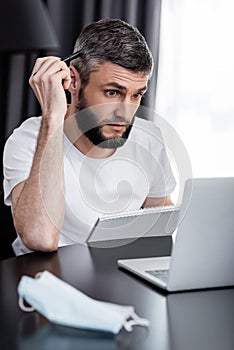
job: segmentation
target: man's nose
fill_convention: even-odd
[[[128,120],[131,120],[136,111],[137,107],[136,105],[125,100],[126,101],[120,102],[118,102],[115,107],[114,114],[116,116],[121,116]]]

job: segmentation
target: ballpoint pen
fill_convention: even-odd
[[[81,50],[77,50],[77,51],[68,56],[61,60],[64,62],[67,63],[72,60],[76,58],[81,55]]]
[[[77,51],[71,54],[63,59],[62,60],[63,62],[68,63],[72,60],[76,58],[81,55],[81,50],[77,50]],[[37,71],[32,74],[35,75],[36,75]]]

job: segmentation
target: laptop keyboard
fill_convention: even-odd
[[[151,270],[147,271],[144,271],[156,277],[157,278],[162,280],[167,283],[168,280],[169,270]]]

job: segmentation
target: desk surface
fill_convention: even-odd
[[[99,350],[137,349],[152,350],[158,349],[163,350],[234,350],[234,288],[171,294],[161,294],[156,288],[125,272],[117,267],[117,259],[131,257],[156,256],[169,255],[171,248],[171,237],[156,237],[141,239],[126,245],[113,248],[90,248],[78,245],[60,248],[58,252],[47,254],[34,253],[0,262],[0,275],[1,279],[0,294],[0,333],[0,349],[5,350],[72,350],[76,349]],[[20,278],[24,273],[33,277],[37,271],[48,270],[93,298],[121,304],[132,305],[140,316],[148,318],[151,324],[149,328],[135,327],[132,333],[121,331],[118,335],[113,337],[98,333],[81,331],[73,328],[54,326],[36,312],[28,314],[20,310],[18,306],[17,285]]]

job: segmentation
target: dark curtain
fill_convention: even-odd
[[[154,108],[156,89],[158,59],[161,0],[43,0],[48,9],[52,23],[60,43],[60,49],[56,52],[39,52],[3,55],[0,56],[1,69],[0,76],[0,105],[4,106],[4,112],[1,108],[0,123],[0,136],[1,158],[4,144],[6,140],[13,130],[18,126],[26,119],[31,116],[40,114],[40,108],[28,84],[28,80],[36,57],[50,54],[65,57],[71,53],[76,39],[84,25],[102,18],[120,18],[137,27],[145,37],[153,54],[155,62],[155,66],[153,75],[149,85],[149,89],[142,103],[147,107]],[[2,178],[2,165],[1,167],[1,180]]]

